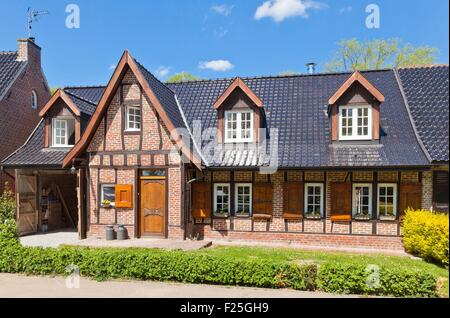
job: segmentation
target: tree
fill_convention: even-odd
[[[54,95],[59,88],[57,87],[51,87],[50,89],[51,95]]]
[[[397,67],[416,66],[436,63],[438,51],[436,48],[425,46],[414,47],[409,44],[402,44],[400,40],[394,39],[383,40],[379,39],[369,41],[361,42],[354,38],[347,40],[343,40],[339,43],[339,47],[332,61],[326,64],[326,69],[331,72],[377,69]]]
[[[200,78],[189,73],[185,72],[180,72],[182,73],[178,73],[170,77],[167,81],[169,83],[175,83],[189,81],[193,81],[200,80]]]
[[[291,76],[298,75],[300,74],[296,72],[291,70],[285,70],[287,71],[283,71],[279,73],[279,76]]]

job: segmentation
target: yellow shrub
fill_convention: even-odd
[[[435,213],[424,210],[414,210],[408,209],[403,219],[403,241],[406,251],[419,256],[429,261],[437,262],[447,266],[449,265],[449,218],[447,214]]]

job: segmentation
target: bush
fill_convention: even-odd
[[[6,221],[9,220],[15,220],[16,206],[14,194],[9,190],[8,183],[6,183],[4,192],[0,195],[0,224],[2,224]]]
[[[331,262],[320,266],[317,279],[317,287],[326,292],[354,294],[364,294],[381,295],[401,297],[433,297],[437,296],[436,287],[437,282],[434,276],[422,271],[407,270],[403,269],[381,267],[357,263],[335,263]]]
[[[449,265],[449,219],[447,214],[435,213],[424,210],[413,211],[415,210],[407,210],[403,220],[403,241],[406,251],[416,255],[428,261],[435,262],[447,266]]]

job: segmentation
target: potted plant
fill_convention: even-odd
[[[380,215],[380,220],[393,221],[397,218],[396,217],[394,214],[387,213],[383,215]]]
[[[362,220],[370,220],[370,215],[367,213],[358,213],[355,215],[355,219]]]
[[[317,212],[313,211],[311,212],[307,212],[305,213],[305,217],[308,219],[320,219],[321,217],[321,216],[320,212]]]
[[[219,217],[227,217],[228,215],[228,211],[224,209],[217,209],[216,211],[215,209],[214,216]]]
[[[239,211],[236,211],[236,216],[243,217],[249,216],[251,214],[247,211],[241,210],[237,210]]]
[[[110,201],[106,199],[101,202],[101,206],[104,208],[111,208],[112,204],[111,201]]]

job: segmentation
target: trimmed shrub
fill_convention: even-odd
[[[436,286],[437,283],[436,278],[426,272],[393,268],[380,267],[373,265],[342,263],[327,263],[320,266],[317,279],[317,287],[325,292],[355,294],[364,294],[381,295],[401,297],[437,297]]]
[[[416,255],[425,259],[425,260],[441,264],[442,265],[449,266],[449,218],[447,214],[435,213],[424,210],[407,210],[403,220],[402,231],[403,229],[403,241],[406,251]]]
[[[3,224],[5,221],[10,220],[15,220],[16,206],[15,199],[14,195],[9,189],[8,183],[5,183],[5,188],[4,192],[0,195],[0,224]]]

